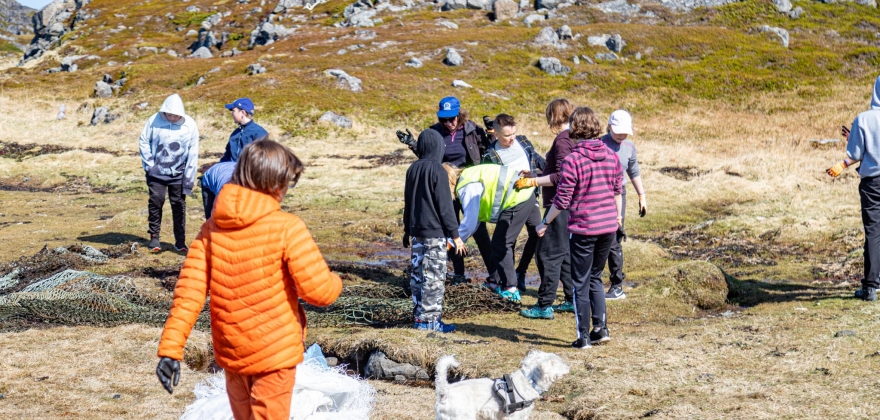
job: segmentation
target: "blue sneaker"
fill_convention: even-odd
[[[536,305],[532,307],[527,309],[523,309],[520,313],[521,316],[532,319],[546,319],[550,320],[554,319],[554,312],[552,307],[542,308]]]
[[[450,333],[456,331],[456,326],[452,324],[446,324],[440,321],[439,317],[436,321],[422,322],[414,322],[414,328],[418,330],[423,330],[439,332],[444,333]]]
[[[504,299],[516,303],[521,303],[521,296],[519,290],[509,291],[499,288],[498,291],[499,295]]]
[[[558,305],[553,305],[552,308],[554,312],[574,312],[574,306],[572,302],[567,301],[562,304]]]

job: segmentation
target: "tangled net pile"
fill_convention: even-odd
[[[116,258],[125,258],[138,255],[137,245],[125,245],[99,250],[89,246],[73,245],[66,247],[51,249],[45,248],[33,256],[0,266],[0,331],[17,330],[36,324],[86,325],[107,326],[136,323],[160,326],[164,324],[172,302],[172,293],[160,286],[168,278],[156,282],[156,288],[141,287],[132,277],[121,275],[108,277],[85,270]],[[366,280],[345,286],[339,300],[327,307],[316,307],[306,304],[309,325],[315,327],[366,326],[391,326],[411,323],[413,306],[406,277],[402,274],[386,278],[384,282]],[[444,313],[451,317],[471,316],[491,312],[519,311],[519,305],[502,299],[487,289],[468,284],[446,286]],[[210,328],[209,304],[207,300],[196,324],[197,329],[206,330]],[[353,265],[346,268],[361,274],[370,266]]]

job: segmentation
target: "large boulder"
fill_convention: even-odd
[[[519,5],[515,2],[511,0],[498,0],[493,3],[494,20],[499,21],[507,21],[515,18],[519,10]]]
[[[82,19],[78,13],[82,7],[88,4],[90,0],[54,0],[32,16],[31,21],[33,25],[34,37],[31,42],[25,49],[20,65],[39,57],[45,52],[54,48],[61,44],[62,36],[73,28],[75,24],[85,19],[84,14]],[[77,19],[71,19],[75,14]]]
[[[399,375],[409,379],[429,380],[431,378],[424,369],[407,363],[398,363],[391,360],[381,351],[375,351],[370,356],[364,369],[364,375],[370,379],[379,379],[392,380]]]
[[[776,7],[779,12],[786,13],[790,12],[792,9],[792,4],[790,0],[773,0],[773,3]]]
[[[447,53],[444,59],[444,64],[451,66],[459,66],[463,64],[463,59],[459,53],[453,48],[447,48]]]
[[[533,40],[533,44],[540,46],[552,46],[556,45],[559,41],[559,37],[556,31],[551,27],[544,27]]]
[[[113,90],[110,84],[103,81],[97,81],[94,87],[94,96],[101,98],[110,98],[113,94]]]
[[[190,58],[211,58],[214,56],[213,55],[208,47],[203,46],[194,51],[190,56]]]
[[[711,263],[703,261],[690,261],[673,267],[660,274],[656,282],[657,286],[666,294],[677,297],[686,303],[707,310],[715,310],[723,308],[728,296],[728,286],[723,271]]]
[[[543,71],[549,75],[553,76],[560,75],[565,75],[571,72],[571,69],[568,67],[563,65],[559,59],[551,57],[543,57],[538,60],[537,66]]]

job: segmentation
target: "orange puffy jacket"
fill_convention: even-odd
[[[217,197],[213,217],[206,222],[190,248],[175,288],[173,304],[159,344],[158,356],[182,361],[184,346],[210,291],[210,308],[212,335],[217,364],[228,371],[244,375],[264,373],[294,367],[303,360],[306,316],[297,298],[314,305],[325,306],[334,302],[341,292],[342,280],[330,271],[310,233],[302,220],[296,216],[281,211],[279,203],[274,197],[236,185],[227,184]]]

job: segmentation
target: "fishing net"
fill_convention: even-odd
[[[138,255],[136,245],[129,245],[102,250],[87,246],[75,245],[52,249],[45,248],[33,256],[0,266],[0,331],[20,329],[35,324],[87,325],[108,326],[137,323],[160,326],[164,324],[173,299],[172,288],[177,276],[170,276],[171,268],[161,270],[149,269],[142,271],[162,278],[151,278],[152,287],[142,279],[124,275],[106,276],[91,272],[88,268],[107,263],[113,259]],[[405,274],[383,271],[381,281],[362,280],[366,278],[380,278],[371,274],[369,265],[357,266],[349,265],[350,271],[341,273],[348,281],[357,281],[345,286],[341,295],[333,305],[318,308],[304,303],[310,327],[370,326],[392,326],[412,323],[413,304]],[[519,304],[506,301],[487,289],[469,284],[447,285],[444,297],[444,315],[448,317],[466,317],[491,312],[510,312],[519,310]],[[206,300],[195,328],[205,330],[210,328],[209,304]]]

